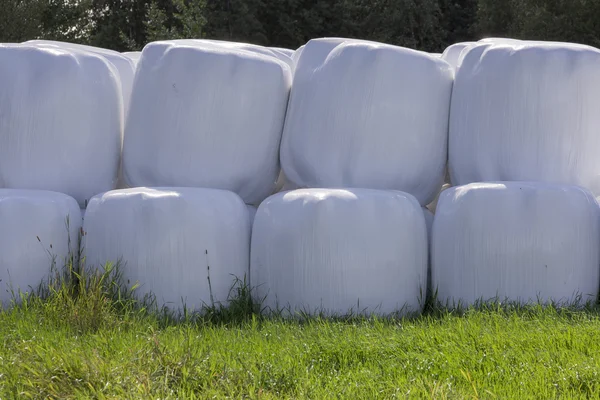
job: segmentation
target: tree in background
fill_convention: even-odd
[[[443,17],[441,19],[443,31],[445,35],[442,45],[443,48],[447,47],[452,44],[472,40],[479,35],[476,31],[478,2],[477,0],[442,0],[440,3],[440,11]]]
[[[195,38],[205,38],[204,26],[206,25],[205,10],[206,5],[204,1],[198,1],[186,3],[184,0],[174,0],[170,15],[155,1],[150,4],[147,16],[146,29],[147,41],[152,41],[170,39]]]
[[[391,43],[406,47],[435,51],[443,50],[442,45],[445,34],[443,28],[441,11],[437,0],[359,0],[357,3],[361,6],[361,13],[364,17],[363,23],[359,23],[360,31],[368,32],[368,38],[381,42]]]
[[[521,0],[479,0],[477,3],[477,18],[475,24],[474,29],[480,36],[489,37],[505,37],[509,36],[515,38],[519,38],[515,19],[518,18],[518,13],[528,7],[520,7]]]
[[[523,0],[520,5],[521,11],[515,18],[519,31],[519,35],[524,38],[539,40],[562,41],[580,43],[600,47],[600,2],[587,0]]]
[[[179,38],[210,38],[244,42],[295,49],[312,38],[330,36],[357,38],[384,42],[438,53],[452,43],[493,36],[576,42],[600,47],[600,1],[596,0],[0,0],[0,42],[19,42],[31,39],[41,38],[82,43],[123,51],[141,49],[148,41]]]
[[[268,39],[265,34],[261,23],[257,18],[262,8],[271,6],[270,1],[254,0],[207,0],[206,5],[206,18],[207,22],[206,29],[207,35],[212,38],[233,41],[240,41],[264,45],[268,45]]]
[[[62,40],[76,42],[87,42],[89,35],[90,22],[88,10],[90,5],[88,0],[75,2],[67,0],[0,0],[0,42],[19,42],[36,39]]]

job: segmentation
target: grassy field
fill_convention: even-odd
[[[243,290],[229,309],[210,308],[203,316],[187,315],[181,322],[168,315],[146,310],[112,285],[109,272],[101,276],[88,276],[76,285],[58,278],[42,296],[25,299],[20,306],[0,312],[0,398],[189,399],[222,398],[305,398],[318,399],[341,398],[491,398],[543,399],[560,398],[600,398],[600,314],[596,307],[576,308],[489,306],[457,313],[429,307],[424,316],[411,319],[305,319],[294,321],[260,318]]]

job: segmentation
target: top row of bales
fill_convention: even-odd
[[[281,187],[280,164],[288,187],[353,187],[400,190],[414,195],[423,206],[432,201],[439,192],[448,166],[453,185],[482,181],[541,181],[581,185],[600,195],[600,112],[600,50],[575,44],[492,39],[450,47],[442,56],[364,40],[325,38],[310,41],[295,52],[246,44],[206,40],[175,40],[149,43],[140,55],[126,56],[112,51],[62,43],[41,41],[0,45],[0,183],[1,187],[52,190],[72,195],[82,207],[94,195],[117,187],[121,162],[125,186],[177,186],[225,189],[239,194],[246,203],[256,205]]]

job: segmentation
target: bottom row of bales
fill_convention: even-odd
[[[91,199],[83,219],[76,200],[56,192],[0,189],[0,299],[6,307],[17,291],[30,291],[48,275],[53,262],[60,267],[77,248],[77,235],[83,231],[81,243],[86,267],[100,267],[109,262],[120,263],[127,286],[138,284],[137,297],[152,293],[159,307],[198,309],[206,305],[226,304],[236,278],[248,278],[255,297],[263,301],[264,311],[342,314],[421,312],[428,288],[443,305],[467,305],[492,299],[531,302],[595,300],[600,282],[600,207],[590,193],[580,187],[524,182],[470,184],[443,191],[431,226],[432,215],[408,193],[365,189],[303,189],[276,194],[263,202],[257,211],[245,205],[238,195],[224,190],[189,188],[136,188],[108,192]]]

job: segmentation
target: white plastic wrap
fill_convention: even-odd
[[[357,39],[327,37],[310,40],[307,44],[302,46],[297,50],[292,58],[300,75],[295,74],[294,79],[294,84],[299,83],[304,83],[305,80],[310,78],[314,71],[323,65],[330,53],[338,46],[345,43],[369,43],[376,44],[376,43]]]
[[[151,43],[144,48],[138,68],[124,143],[123,156],[125,182],[130,186],[169,186],[206,187],[235,191],[249,204],[257,204],[272,193],[280,171],[278,154],[292,77],[289,66],[277,58],[238,48],[222,46],[217,44],[172,41]]]
[[[401,192],[363,189],[301,189],[271,196],[261,204],[255,218],[252,241],[250,281],[258,299],[267,296],[264,305],[272,310],[317,312],[341,315],[349,312],[387,314],[397,311],[421,311],[420,295],[425,293],[427,266],[427,235],[424,214],[415,197]]]
[[[598,294],[600,261],[598,246],[600,242],[599,223],[600,214],[598,204],[587,190],[574,186],[565,186],[541,183],[508,182],[504,183],[478,183],[447,189],[441,196],[433,228],[432,265],[433,289],[438,288],[438,299],[444,303],[469,305],[478,300],[486,301],[491,299],[530,302],[542,301],[571,302],[580,294],[582,301],[594,300]]]
[[[305,45],[301,45],[296,51],[295,50],[292,56],[292,59],[296,65],[305,47]]]
[[[141,298],[150,293],[155,294],[158,307],[166,306],[175,309],[181,309],[183,301],[188,309],[199,309],[203,306],[226,302],[235,277],[242,279],[248,275],[249,259],[250,224],[248,210],[241,199],[233,193],[221,190],[189,188],[135,188],[109,192],[94,198],[87,208],[84,225],[85,234],[83,243],[87,266],[96,267],[104,265],[108,261],[116,262],[121,260],[124,276],[132,287],[137,281],[140,285],[135,293]]]
[[[460,42],[462,43],[457,43],[450,46],[446,48],[442,54],[441,58],[448,62],[452,67],[456,69],[460,64],[460,56],[462,51],[466,48],[476,43],[474,42]]]
[[[117,72],[105,58],[89,52],[71,49],[55,48],[16,44],[0,46],[0,187],[24,189],[50,190],[65,193],[74,197],[82,207],[86,200],[97,194],[115,188],[122,143],[123,115],[121,94]]]
[[[288,48],[273,47],[269,47],[269,49],[278,51],[286,55],[291,58],[292,58],[295,52],[295,50],[287,49]]]
[[[52,269],[53,262],[58,271],[62,271],[71,250],[76,256],[78,235],[81,225],[81,214],[76,201],[69,196],[55,192],[28,190],[0,189],[0,306],[9,306],[14,294],[18,298],[19,292],[31,292],[47,279]]]
[[[244,50],[268,56],[274,57],[286,63],[290,68],[292,72],[295,67],[295,63],[290,56],[285,53],[275,49],[247,43],[224,41],[220,40],[198,39],[179,39],[172,42],[184,44],[186,43],[203,44],[211,44],[227,48]]]
[[[113,50],[65,42],[45,40],[30,40],[24,44],[52,47],[58,47],[62,48],[86,51],[103,56],[109,62],[114,65],[118,72],[119,80],[123,99],[124,115],[127,116],[135,72],[136,64],[131,58]]]
[[[596,152],[600,147],[600,111],[600,51],[589,46],[532,42],[521,42],[517,45],[504,44],[500,45],[486,44],[472,48],[466,55],[456,77],[452,99],[452,110],[450,119],[449,162],[453,185],[487,181],[538,181],[580,185],[589,189],[596,195],[600,194],[600,158]]]
[[[468,52],[472,49],[476,47],[480,50],[478,51],[482,51],[486,48],[484,45],[490,46],[493,44],[491,43],[482,43],[474,42],[476,43],[471,44],[463,49],[460,53],[455,70],[458,70],[463,61],[464,58]],[[455,71],[455,75],[456,77],[456,73]]]
[[[297,65],[281,147],[281,163],[287,179],[299,187],[356,187],[400,190],[413,194],[423,206],[433,200],[443,183],[447,154],[448,119],[454,72],[448,63],[427,53],[388,45],[362,41],[343,41],[340,45],[333,39],[309,41]]]
[[[519,45],[517,44],[523,43],[523,41],[518,39],[508,38],[491,37],[489,38],[485,38],[478,41],[478,43],[486,43],[496,45]]]
[[[127,52],[121,53],[125,56],[129,58],[134,61],[135,65],[138,63],[141,56],[141,51],[135,51],[131,52]]]

